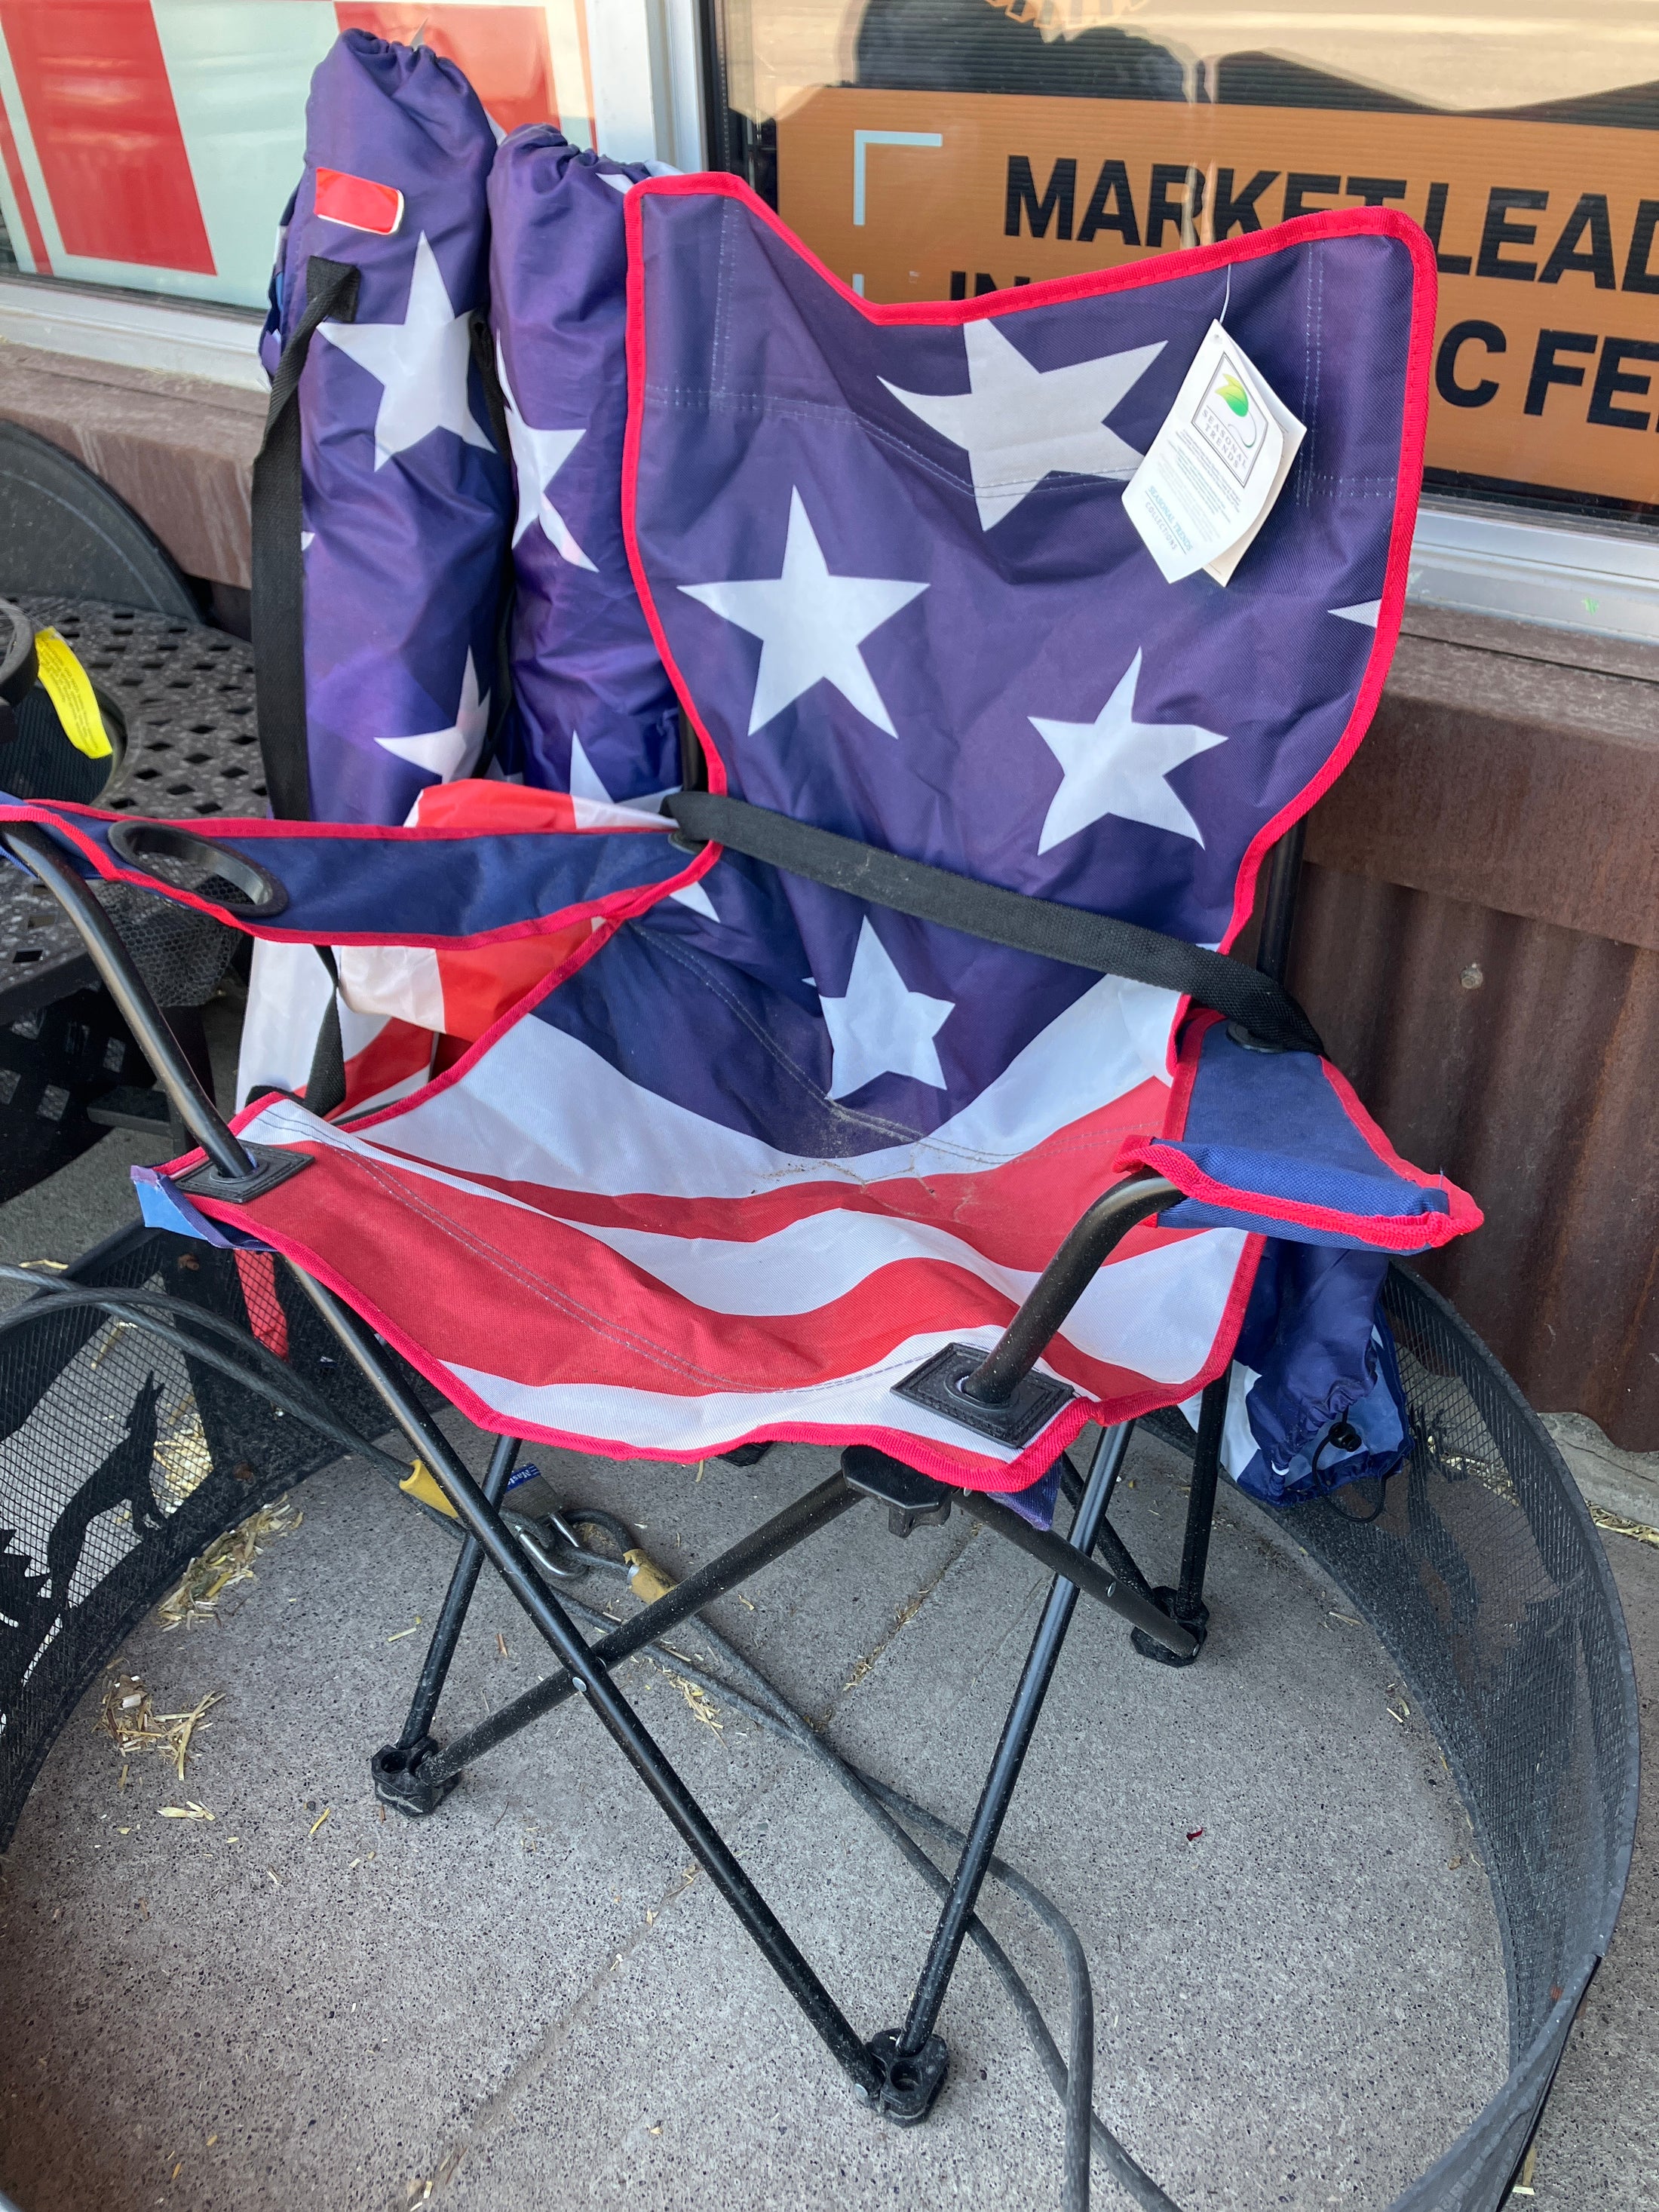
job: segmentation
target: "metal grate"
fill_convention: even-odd
[[[1498,1912],[1506,1967],[1511,2071],[1502,2090],[1441,2160],[1397,2199],[1389,2212],[1498,2212],[1530,2140],[1582,1996],[1606,1948],[1624,1893],[1634,1836],[1639,1757],[1636,1683],[1621,1609],[1589,1513],[1550,1437],[1508,1376],[1448,1303],[1413,1273],[1391,1267],[1383,1294],[1410,1411],[1414,1449],[1378,1504],[1372,1484],[1280,1511],[1281,1522],[1368,1619],[1435,1731],[1474,1829]],[[1190,1455],[1194,1433],[1180,1415],[1162,1413],[1150,1425]]]
[[[105,1661],[202,1548],[287,1487],[339,1455],[339,1447],[275,1410],[265,1398],[139,1330],[90,1309],[53,1311],[44,1296],[0,1316],[0,1851],[3,1851],[40,1763],[82,1693]],[[69,1271],[77,1284],[158,1290],[257,1332],[361,1434],[378,1435],[386,1418],[359,1377],[335,1364],[332,1343],[309,1304],[270,1255],[216,1250],[190,1239],[135,1226],[100,1246]]]
[[[1639,1761],[1636,1682],[1620,1607],[1599,1539],[1570,1472],[1516,1386],[1443,1298],[1398,1267],[1386,1289],[1417,1445],[1375,1522],[1356,1524],[1328,1504],[1296,1510],[1296,1534],[1364,1611],[1430,1717],[1474,1822],[1498,1907],[1509,1984],[1511,2075],[1503,2091],[1447,2155],[1397,2201],[1395,2212],[1495,2212],[1528,2142],[1583,1993],[1607,1946],[1626,1887],[1634,1834]]]

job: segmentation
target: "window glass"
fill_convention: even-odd
[[[586,0],[526,5],[390,0],[0,0],[0,269],[253,308],[264,304],[277,221],[302,167],[305,100],[312,71],[341,29],[359,27],[406,42],[416,38],[462,65],[500,129],[543,118],[558,121],[578,144],[592,143]]]
[[[872,301],[958,297],[1127,261],[1272,225],[1303,211],[1365,204],[1401,208],[1425,227],[1439,254],[1440,294],[1428,452],[1431,486],[1524,503],[1659,520],[1659,13],[1653,0],[1607,0],[1575,12],[1552,0],[726,0],[720,12],[726,153],[832,268]]]

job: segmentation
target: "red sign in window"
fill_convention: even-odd
[[[56,0],[49,6],[4,0],[0,15],[33,144],[65,252],[88,258],[215,275],[216,269],[151,9],[121,0]]]
[[[528,122],[560,120],[544,9],[519,5],[435,5],[418,0],[337,0],[335,15],[340,29],[363,28],[390,40],[408,43],[418,36],[424,46],[460,65],[491,118],[505,131]]]

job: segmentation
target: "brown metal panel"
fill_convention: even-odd
[[[0,414],[64,449],[109,484],[145,521],[186,574],[241,588],[251,582],[251,470],[261,437],[266,403],[259,393],[182,375],[167,374],[9,345],[0,348]]]
[[[1436,635],[1403,635],[1372,728],[1349,769],[1310,817],[1307,856],[1321,865],[1659,951],[1659,682],[1631,673],[1641,652],[1659,672],[1651,647],[1594,655],[1561,633],[1492,622],[1480,625],[1481,642],[1465,636],[1477,617],[1441,617]],[[1591,667],[1541,657],[1553,649],[1601,662]]]
[[[1659,1062],[1659,953],[1394,884],[1310,866],[1305,869],[1290,981],[1341,1066],[1398,1149],[1419,1166],[1442,1169],[1476,1196],[1486,1225],[1422,1264],[1541,1410],[1587,1413],[1624,1449],[1659,1449],[1659,1118],[1654,1096]]]

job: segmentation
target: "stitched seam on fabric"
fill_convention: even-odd
[[[356,1153],[348,1156],[389,1200],[556,1312],[584,1326],[601,1340],[649,1360],[669,1372],[732,1389],[744,1388],[738,1378],[702,1367],[649,1339],[626,1330],[548,1283],[509,1253],[474,1230],[465,1228],[396,1179],[390,1170]]]
[[[689,949],[664,941],[661,950],[676,960],[747,1029],[773,1060],[836,1120],[853,1128],[867,1131],[907,1146],[927,1141],[921,1133],[911,1127],[845,1108],[820,1091],[814,1079],[790,1059],[775,1040],[751,1016],[735,996],[729,994],[702,969]]]
[[[872,421],[854,409],[830,401],[784,401],[761,394],[744,394],[690,386],[653,385],[647,387],[647,404],[678,411],[750,416],[761,420],[801,422],[853,428],[927,472],[935,480],[970,495],[975,491],[975,482],[915,445],[890,426]],[[1298,501],[1305,505],[1311,487],[1352,491],[1355,495],[1393,497],[1398,478],[1367,475],[1350,477],[1338,471],[1307,470],[1298,472]],[[1077,485],[1117,482],[1118,478],[1097,477],[1091,472],[1050,471],[1026,495],[1042,493],[1050,499],[1071,492]],[[1025,479],[1011,463],[1011,474],[980,479],[981,489],[1010,489],[1024,484]]]
[[[465,1229],[396,1180],[387,1170],[355,1152],[337,1156],[349,1160],[380,1188],[381,1194],[558,1313],[585,1326],[599,1339],[648,1360],[666,1373],[717,1385],[744,1395],[773,1395],[793,1397],[844,1388],[852,1376],[845,1374],[814,1381],[768,1386],[705,1367],[649,1339],[617,1328],[565,1292],[560,1292],[507,1252],[472,1230]],[[887,1373],[910,1370],[912,1361],[896,1358],[856,1373],[868,1382]],[[638,1385],[595,1382],[567,1386],[596,1389],[635,1389]],[[668,1295],[685,1297],[641,1266],[641,1272]]]
[[[809,1094],[838,1121],[850,1127],[866,1129],[911,1148],[933,1147],[942,1155],[973,1166],[994,1167],[1023,1159],[1037,1146],[1000,1152],[974,1148],[846,1108],[821,1092],[811,1077],[791,1061],[765,1030],[757,1025],[748,1011],[697,963],[696,957],[687,948],[664,939],[659,948],[681,964],[748,1028],[763,1047]],[[1039,1140],[1044,1149],[1059,1156],[1104,1150],[1112,1139],[1103,1134],[1059,1146],[1048,1139]],[[823,1158],[825,1167],[846,1171],[846,1159],[836,1156],[811,1156]],[[929,1167],[928,1173],[940,1173],[939,1167]]]
[[[718,254],[714,342],[710,357],[711,391],[720,388],[725,372],[723,364],[726,350],[727,320],[731,301],[731,280],[734,257],[733,241],[735,204],[727,201],[721,209],[719,232],[720,243]]]
[[[921,449],[889,426],[872,422],[852,408],[834,403],[804,400],[783,401],[758,395],[720,392],[695,386],[648,386],[647,401],[677,410],[751,416],[758,419],[851,427],[928,471],[938,480],[971,494],[974,482],[967,475],[953,472],[947,465]],[[1084,474],[1074,481],[1094,482],[1101,480]]]

